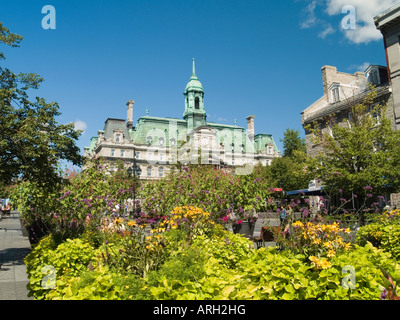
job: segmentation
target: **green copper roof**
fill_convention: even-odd
[[[160,138],[164,139],[164,145],[168,147],[170,145],[171,139],[175,139],[175,143],[186,140],[187,125],[186,121],[181,119],[169,118],[155,117],[145,116],[138,119],[135,129],[131,132],[131,136],[134,143],[137,144],[148,145],[148,137],[151,137],[152,145],[158,145]],[[171,132],[171,130],[175,130],[175,132]]]
[[[192,75],[189,81],[186,86],[185,90],[184,94],[185,93],[188,91],[199,91],[204,92],[202,85],[197,76],[195,73],[195,62],[193,57],[193,66]]]
[[[261,152],[267,149],[267,145],[272,145],[275,152],[278,152],[278,149],[276,145],[272,135],[270,134],[262,134],[264,133],[255,135],[254,139],[255,145],[255,151],[256,153]]]

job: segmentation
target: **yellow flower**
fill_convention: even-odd
[[[346,251],[350,249],[351,247],[351,243],[345,243],[344,246],[344,250],[346,250]]]
[[[328,260],[324,259],[320,259],[314,256],[310,256],[309,258],[312,262],[313,266],[318,269],[327,269],[331,267],[331,263]]]
[[[312,242],[312,244],[316,244],[317,245],[321,243],[321,239],[317,238],[318,239],[314,239]]]
[[[328,251],[328,252],[327,256],[330,257],[331,257],[335,256],[336,252],[335,254],[335,250],[331,249]]]
[[[297,221],[293,223],[292,226],[295,227],[304,227],[304,225],[301,221]]]
[[[136,222],[132,220],[131,220],[126,224],[130,227],[131,227],[136,225]]]
[[[121,224],[124,220],[123,218],[117,218],[116,221],[117,224]]]
[[[324,259],[320,261],[319,266],[323,269],[327,269],[331,267],[331,263],[328,260]]]
[[[329,249],[332,249],[333,246],[331,242],[325,242],[324,241],[323,246]]]

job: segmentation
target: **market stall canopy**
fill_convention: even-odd
[[[323,188],[322,186],[320,187],[313,187],[313,188],[297,190],[289,191],[286,192],[286,195],[299,195],[297,194],[304,195],[325,195],[325,193]]]

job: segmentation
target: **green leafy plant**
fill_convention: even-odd
[[[73,240],[69,239],[65,242],[57,246],[50,235],[41,240],[39,244],[28,254],[24,261],[27,267],[27,271],[29,278],[29,282],[27,286],[29,292],[29,296],[33,296],[37,299],[44,299],[49,291],[50,290],[44,287],[42,281],[46,275],[43,271],[44,267],[49,266],[54,272],[55,279],[64,275],[68,275],[68,277],[72,277],[80,275],[80,273],[87,269],[89,264],[95,257],[97,253],[89,244],[84,242],[78,238]]]

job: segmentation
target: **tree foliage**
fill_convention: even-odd
[[[333,116],[329,119],[330,123],[328,130],[322,130],[320,125],[306,128],[312,132],[316,141],[322,145],[322,151],[318,155],[313,164],[316,176],[324,181],[324,185],[336,190],[342,189],[359,194],[363,194],[363,188],[367,186],[373,187],[375,192],[383,194],[397,191],[400,186],[400,132],[393,128],[390,119],[386,117],[386,107],[376,103],[377,93],[372,87],[362,103],[358,103],[351,106],[351,119],[346,119],[341,122],[332,122]]]
[[[28,89],[38,89],[40,84],[43,80],[39,75],[32,73],[24,73],[16,74],[7,68],[0,65],[0,181],[8,185],[14,179],[19,177],[45,185],[50,185],[60,180],[56,168],[57,162],[61,159],[70,161],[75,165],[81,165],[82,159],[78,148],[75,144],[80,135],[80,131],[74,131],[74,123],[66,124],[61,124],[56,121],[56,117],[60,115],[59,106],[57,102],[48,103],[44,98],[36,97],[31,100],[28,94]],[[18,47],[23,37],[12,33],[0,22],[0,43],[13,47]],[[4,54],[0,51],[0,60],[5,60]]]
[[[296,130],[288,128],[284,133],[284,138],[280,140],[283,144],[284,149],[283,154],[284,157],[290,157],[290,158],[294,157],[294,152],[296,151],[300,151],[305,153],[306,151],[305,139],[300,137],[300,134],[298,130]]]

